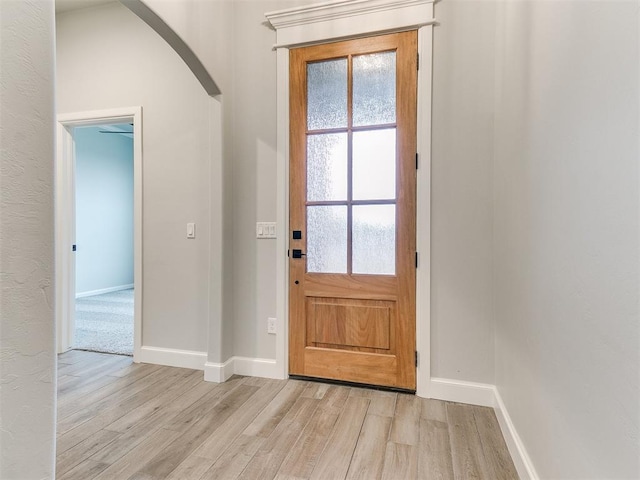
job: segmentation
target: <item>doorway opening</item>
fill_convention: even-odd
[[[58,353],[78,349],[115,354],[132,355],[136,362],[141,348],[142,282],[142,176],[141,107],[63,115],[58,117],[58,147],[56,163],[56,260]]]
[[[133,355],[134,291],[133,193],[133,125],[129,123],[76,127],[73,132],[75,144],[75,227],[76,234],[75,269],[75,322],[73,348],[113,354]]]

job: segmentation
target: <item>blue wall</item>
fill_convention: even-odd
[[[99,133],[105,127],[81,127],[74,130],[76,149],[76,294],[80,295],[88,293],[133,284],[133,139],[125,135]]]

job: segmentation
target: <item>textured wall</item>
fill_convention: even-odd
[[[0,278],[0,477],[4,480],[53,478],[54,465],[55,413],[55,363],[53,287],[54,242],[53,205],[54,100],[53,86],[54,74],[53,2],[43,0],[1,1],[0,4]]]

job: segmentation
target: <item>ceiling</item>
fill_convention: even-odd
[[[55,12],[60,13],[95,6],[110,3],[112,3],[116,0],[55,0]]]

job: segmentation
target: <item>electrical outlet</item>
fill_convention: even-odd
[[[270,334],[276,334],[276,319],[274,318],[268,318],[267,327],[267,333]]]

